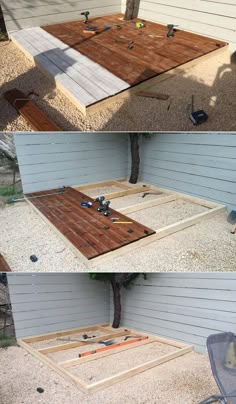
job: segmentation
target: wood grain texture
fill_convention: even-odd
[[[140,239],[147,237],[155,233],[155,231],[133,220],[131,225],[119,225],[112,222],[109,217],[105,217],[102,213],[97,212],[98,203],[88,196],[69,187],[67,187],[64,194],[59,194],[41,198],[30,199],[31,203],[80,251],[87,259],[91,259],[129,244]],[[126,222],[131,220],[128,217],[110,208],[111,212],[110,217],[119,217],[119,220]],[[93,208],[83,208],[79,205],[84,201],[88,201],[93,202]],[[27,194],[26,197],[39,196],[46,192],[37,192],[39,193]],[[51,190],[49,193],[57,192],[57,190]]]
[[[29,99],[29,97],[21,91],[15,88],[4,93],[5,98],[30,125],[34,131],[59,131],[62,129],[54,123],[43,111],[41,111],[33,101]]]
[[[166,26],[147,21],[145,23],[145,27],[140,29],[136,28],[135,21],[142,21],[138,19],[124,22],[121,14],[116,14],[109,16],[95,18],[90,21],[90,25],[97,27],[97,34],[91,37],[83,33],[84,27],[84,23],[80,21],[69,22],[41,27],[46,31],[72,48],[77,50],[115,75],[133,86],[190,61],[226,45],[226,43],[177,29],[173,38],[166,38],[167,30]],[[133,48],[128,50],[128,44],[132,42]],[[105,26],[111,26],[108,30],[104,29]],[[121,25],[121,29],[117,29],[117,25]]]
[[[1,253],[0,254],[0,272],[11,272],[11,268],[9,266],[7,262]]]

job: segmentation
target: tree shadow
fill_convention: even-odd
[[[28,98],[29,93],[33,93],[32,99],[37,106],[60,127],[63,129],[75,131],[80,129],[67,119],[61,111],[54,106],[52,101],[58,96],[61,96],[56,93],[55,77],[63,73],[62,71],[55,69],[51,71],[54,75],[54,79],[49,79],[35,66],[29,69],[25,72],[19,75],[13,79],[3,84],[0,88],[0,130],[6,130],[6,128],[10,127],[19,116],[14,107],[5,100],[4,93],[14,88],[22,91]],[[44,56],[41,54],[35,57],[37,63],[37,58],[47,57],[52,59],[55,54],[53,49],[47,52],[44,52]],[[70,66],[71,66],[76,62],[71,58],[64,55],[64,59],[65,69]],[[20,124],[16,129],[20,131],[21,129]],[[33,129],[28,125],[28,131]],[[25,130],[25,123],[21,130]]]
[[[138,131],[231,131],[236,130],[236,101],[235,97],[236,79],[236,55],[234,52],[231,56],[231,59],[227,53],[228,63],[220,63],[221,56],[215,56],[194,66],[194,70],[190,69],[186,70],[184,66],[179,68],[179,73],[174,76],[166,74],[166,79],[158,84],[151,86],[145,90],[169,95],[169,100],[164,100],[141,97],[136,95],[132,95],[128,98],[117,102],[115,107],[116,111],[102,127],[100,130],[109,131],[111,130]],[[191,103],[192,95],[194,95],[195,110],[199,110],[203,109],[209,116],[208,121],[198,126],[194,126],[189,118],[191,111]],[[214,74],[210,69],[212,65],[215,69]],[[205,69],[207,65],[209,69],[208,73]]]

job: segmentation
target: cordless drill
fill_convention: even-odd
[[[109,216],[111,212],[110,211],[109,207],[110,203],[110,201],[105,201],[103,205],[104,209],[104,214],[103,212],[104,216]]]
[[[85,11],[80,14],[83,15],[85,17],[84,22],[86,25],[89,21],[88,16],[90,14],[89,11]]]
[[[95,201],[95,202],[99,202],[99,205],[97,209],[98,212],[102,212],[104,210],[104,206],[103,203],[105,199],[105,198],[104,196],[100,196],[96,198]]]

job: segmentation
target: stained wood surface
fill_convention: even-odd
[[[0,254],[0,272],[11,272],[11,269],[5,259],[1,253]]]
[[[113,15],[91,19],[89,25],[98,28],[97,35],[90,36],[83,32],[86,25],[81,21],[68,22],[60,24],[51,25],[41,27],[46,31],[66,44],[80,52],[95,62],[104,67],[115,75],[128,83],[132,86],[137,84],[204,55],[226,45],[224,42],[194,34],[186,31],[176,30],[173,38],[167,38],[167,27],[153,22],[145,21],[145,27],[138,29],[134,22],[142,20],[138,19],[123,22],[121,13]],[[128,42],[132,42],[133,48],[128,50]],[[104,26],[111,26],[111,29],[104,30]],[[117,29],[117,25],[121,25],[121,29]]]
[[[92,259],[108,252],[114,250],[155,233],[155,231],[111,209],[111,213],[110,217],[106,217],[101,213],[97,212],[97,208],[99,204],[94,202],[90,197],[69,187],[65,187],[65,193],[41,198],[36,198],[30,199],[31,203],[82,253],[88,259]],[[115,224],[109,219],[112,217],[118,217],[120,221],[132,221],[132,224]],[[25,197],[38,196],[59,191],[56,189],[45,192],[39,192],[31,194],[27,194]],[[93,208],[82,208],[79,204],[83,201],[89,201],[93,202]],[[127,230],[132,230],[131,234]],[[105,226],[109,226],[108,230]]]
[[[16,109],[18,113],[22,115],[28,123],[29,123],[33,130],[38,131],[58,131],[62,130],[54,122],[49,119],[47,115],[38,108],[24,93],[17,89],[13,89],[4,93],[5,99]]]

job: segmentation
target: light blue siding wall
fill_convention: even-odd
[[[142,165],[140,173],[141,180],[158,186],[193,195],[218,202],[227,205],[228,209],[232,209],[236,207],[236,133],[203,133],[162,133],[153,135],[150,139],[143,140],[142,145]]]
[[[230,331],[236,333],[236,273],[197,273],[187,274],[175,273],[165,274],[161,273],[153,274],[149,273],[145,281],[141,276],[135,281],[135,285],[123,293],[122,314],[122,325],[142,331],[155,334],[164,337],[192,344],[198,352],[205,352],[205,347],[206,339],[208,335],[220,332]],[[111,316],[112,314],[112,304],[111,306]]]
[[[13,274],[8,274],[8,281],[13,313],[16,335],[19,338],[82,327],[98,324],[109,323],[109,288],[103,283],[90,280],[88,274]]]
[[[24,133],[15,134],[14,136],[24,193],[51,189],[64,186],[73,186],[126,177],[128,168],[128,137],[126,134],[106,133],[38,133]]]

